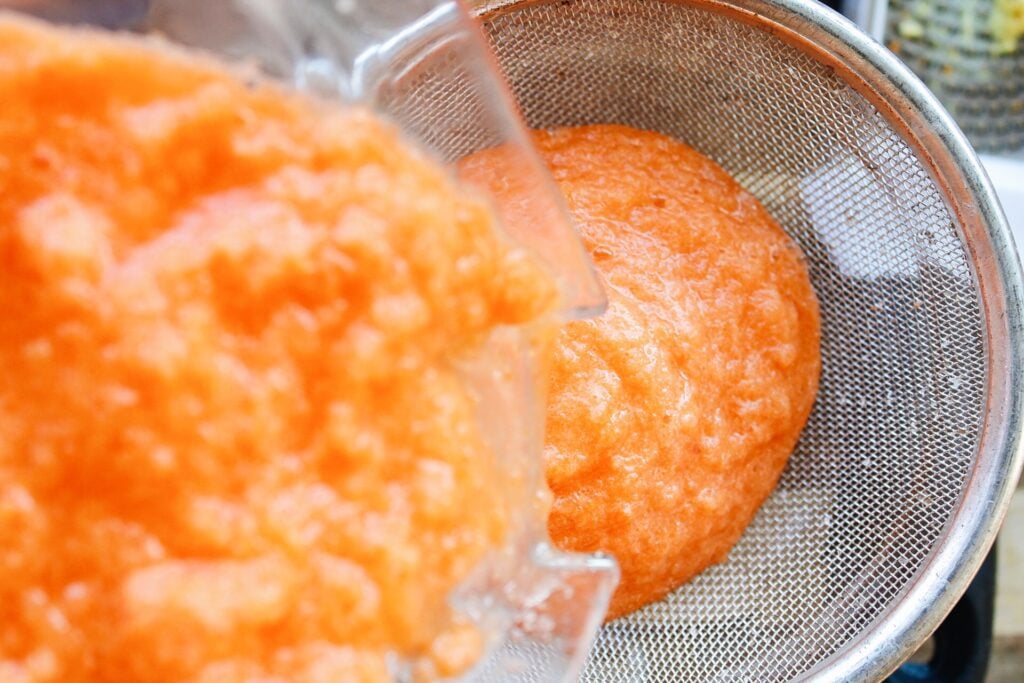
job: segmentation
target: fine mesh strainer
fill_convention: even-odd
[[[972,150],[934,98],[894,57],[832,11],[805,0],[484,0],[475,7],[527,121],[533,128],[612,122],[669,133],[718,161],[761,200],[806,253],[823,314],[823,375],[816,407],[780,484],[727,562],[711,569],[663,601],[603,628],[583,676],[586,681],[747,681],[880,679],[925,640],[962,592],[992,541],[1017,476],[1022,373],[1020,275],[1008,228]],[[456,81],[440,78],[426,59],[403,77],[400,117],[406,125],[447,141],[454,157],[479,145],[467,135],[475,111]],[[444,110],[417,107],[417,102],[446,101]]]
[[[807,0],[485,0],[474,4],[528,121],[534,127],[614,122],[663,131],[712,156],[758,197],[805,250],[823,313],[823,376],[816,408],[781,483],[727,562],[711,569],[660,603],[604,627],[582,677],[588,681],[698,681],[861,680],[882,678],[921,643],[959,597],[992,541],[1022,462],[1018,450],[1024,368],[1021,311],[1021,277],[1005,221],[968,143],[929,93],[895,58],[835,14]],[[490,110],[485,92],[474,84],[473,62],[460,57],[458,35],[432,32],[454,5],[438,1],[437,9],[359,54],[355,66],[388,63],[365,97],[426,146],[451,160],[506,139],[481,124]],[[532,682],[558,679],[566,669],[544,665],[557,643],[526,643],[496,677]],[[341,12],[360,3],[310,0]],[[183,0],[160,3],[186,15]],[[569,614],[581,603],[579,593],[563,610]],[[397,0],[373,6],[383,12],[399,5]],[[298,42],[300,56],[317,45]],[[324,66],[312,53],[305,66]],[[219,4],[194,2],[195,10]]]

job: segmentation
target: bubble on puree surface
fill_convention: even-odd
[[[0,681],[361,681],[387,678],[386,652],[428,656],[436,673],[451,673],[473,661],[477,635],[449,618],[444,597],[505,534],[509,511],[474,415],[475,401],[455,366],[478,350],[493,327],[535,320],[555,304],[554,287],[526,256],[500,239],[486,206],[458,190],[448,173],[403,145],[395,131],[364,112],[330,108],[267,83],[250,85],[215,63],[153,42],[65,30],[0,15],[0,312]]]
[[[665,136],[609,124],[536,133],[534,139],[558,184],[608,291],[609,309],[601,318],[570,323],[561,333],[552,363],[546,439],[547,480],[555,496],[548,527],[556,544],[575,551],[610,551],[620,562],[622,579],[609,611],[612,619],[656,600],[726,556],[778,480],[811,409],[819,377],[819,310],[800,252],[759,203],[711,160]],[[463,175],[501,189],[493,170],[501,165],[490,151],[463,162]]]

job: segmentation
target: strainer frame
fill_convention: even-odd
[[[1013,237],[996,195],[976,153],[949,114],[918,77],[893,54],[839,14],[810,0],[734,0],[727,2],[694,3],[721,6],[725,12],[752,14],[748,19],[778,29],[783,40],[808,43],[832,57],[831,65],[846,77],[851,86],[870,101],[916,152],[942,191],[959,226],[975,272],[987,331],[988,381],[986,415],[973,468],[953,517],[911,587],[858,639],[801,677],[807,681],[880,680],[897,668],[932,634],[963,594],[995,540],[1024,463],[1021,434],[1024,407],[1024,332],[1022,272]]]
[[[967,140],[934,95],[898,58],[838,13],[812,0],[659,0],[722,15],[766,31],[835,70],[851,88],[867,99],[911,148],[940,189],[970,258],[986,332],[987,381],[985,416],[972,468],[956,509],[911,584],[855,639],[797,679],[816,681],[880,680],[897,668],[935,630],[966,589],[994,541],[1024,463],[1021,436],[1024,397],[1024,318],[1022,311],[1024,283],[1011,231],[982,165]],[[548,0],[476,0],[476,11],[485,18],[537,4],[545,4]]]

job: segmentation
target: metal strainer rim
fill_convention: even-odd
[[[879,680],[896,668],[935,630],[967,587],[995,539],[1024,462],[1021,439],[1024,375],[1024,321],[1022,317],[1022,274],[1012,234],[993,189],[973,148],[937,99],[901,61],[842,16],[811,0],[715,0],[705,3],[731,14],[750,14],[748,19],[777,29],[782,39],[810,43],[834,57],[834,67],[853,77],[850,84],[875,104],[889,121],[923,157],[931,173],[954,204],[949,207],[959,220],[976,271],[988,333],[989,390],[986,415],[975,463],[958,508],[914,584],[858,642],[851,643],[803,677],[807,680]]]
[[[928,88],[895,56],[844,17],[813,0],[661,0],[724,15],[754,25],[807,52],[840,74],[849,85],[871,102],[917,154],[941,190],[952,215],[956,217],[976,275],[986,331],[988,383],[984,422],[973,464],[957,508],[909,588],[890,605],[861,636],[799,678],[812,681],[881,680],[907,658],[932,633],[965,590],[994,541],[1024,463],[1020,434],[1024,409],[1024,386],[1024,283],[1012,235],[983,167],[961,131]],[[475,0],[476,11],[486,18],[548,0]]]

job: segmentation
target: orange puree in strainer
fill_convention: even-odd
[[[477,635],[449,620],[444,597],[505,534],[509,513],[475,418],[474,398],[454,368],[497,326],[528,322],[546,313],[556,301],[553,286],[528,258],[499,239],[487,207],[458,190],[448,174],[404,145],[394,131],[367,113],[329,108],[267,84],[248,84],[211,62],[148,42],[54,29],[0,15],[0,590],[0,681],[363,681],[386,677],[385,652],[429,656],[437,673],[455,672],[474,659]]]
[[[551,371],[547,432],[547,477],[555,498],[548,526],[555,543],[571,550],[611,552],[620,562],[623,577],[611,603],[611,619],[658,599],[710,565],[723,560],[777,482],[810,411],[819,379],[819,310],[800,252],[758,202],[712,161],[668,137],[618,126],[603,125],[536,133],[534,139],[560,188],[607,289],[610,307],[604,317],[571,323],[561,332]],[[497,164],[493,153],[482,153],[462,164],[468,178],[484,178],[500,192],[504,186],[490,172]]]
[[[619,559],[623,578],[611,604],[611,618],[653,601],[725,557],[775,485],[812,407],[819,376],[819,310],[801,255],[761,205],[711,160],[664,136],[608,126],[537,134],[536,140],[566,198],[609,291],[610,307],[604,318],[573,323],[564,330],[553,364],[548,422],[547,477],[556,497],[548,526],[556,543],[581,551],[605,550]]]

